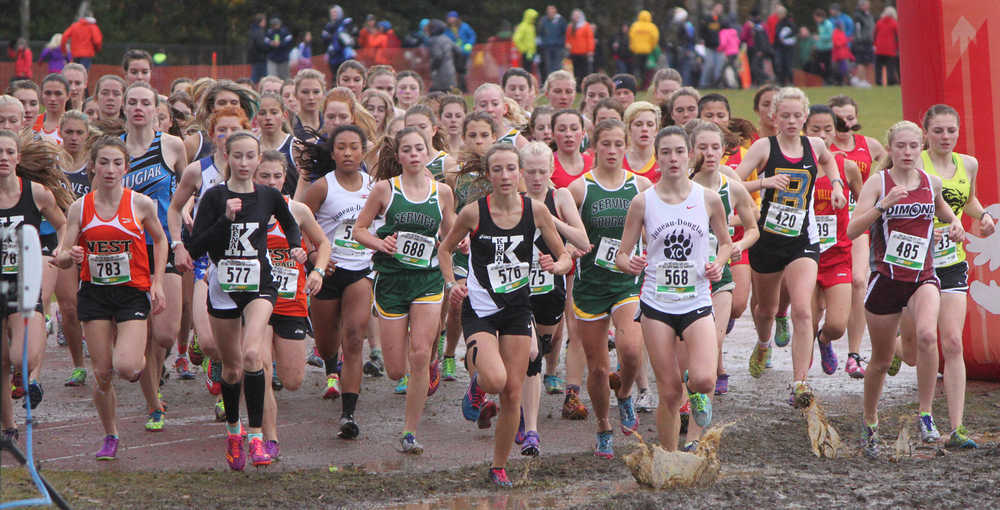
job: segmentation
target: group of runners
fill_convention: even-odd
[[[359,400],[363,374],[389,376],[406,396],[399,451],[422,454],[417,438],[427,398],[458,374],[457,343],[464,338],[469,387],[457,412],[486,430],[497,417],[491,481],[510,487],[504,467],[516,442],[524,456],[540,454],[540,394],[564,394],[563,419],[596,418],[595,455],[614,457],[611,397],[614,393],[622,434],[636,432],[641,411],[654,411],[660,443],[666,450],[692,450],[712,420],[712,401],[730,390],[722,355],[725,337],[749,307],[759,342],[748,355],[748,373],[758,379],[769,367],[773,348],[791,344],[793,375],[789,403],[801,409],[816,399],[807,379],[816,345],[826,375],[842,366],[831,344],[847,334],[846,375],[865,379],[861,442],[867,455],[878,456],[878,402],[886,374],[895,375],[902,361],[917,367],[921,438],[932,443],[942,439],[931,413],[941,345],[950,430],[947,447],[976,447],[962,423],[965,377],[961,338],[968,286],[961,217],[967,213],[987,236],[996,224],[975,197],[976,158],[953,152],[961,120],[946,104],[929,107],[921,127],[905,120],[892,126],[884,143],[860,133],[859,105],[844,95],[814,106],[800,89],[765,86],[754,95],[755,121],[733,118],[727,97],[682,87],[678,72],[657,71],[646,101],[637,100],[636,79],[594,73],[578,84],[571,73],[556,70],[540,87],[533,75],[516,67],[476,89],[471,98],[426,91],[419,74],[347,61],[330,85],[322,73],[307,68],[288,81],[266,76],[258,85],[206,78],[175,80],[166,92],[149,85],[152,59],[142,51],[128,51],[123,62],[124,76],[102,75],[91,93],[86,68],[72,64],[41,82],[15,81],[0,99],[0,218],[5,226],[33,225],[41,230],[46,262],[40,313],[56,298],[50,329],[68,344],[75,365],[65,385],[86,385],[85,338],[97,411],[106,434],[96,459],[113,460],[119,447],[114,376],[140,384],[149,412],[146,430],[162,431],[168,410],[160,389],[168,353],[176,350],[174,372],[191,379],[200,363],[227,433],[226,460],[231,469],[268,465],[279,457],[277,390],[301,388],[307,361],[325,367],[324,399],[341,399],[340,439],[358,439],[365,412]],[[10,313],[4,327],[0,421],[5,438],[17,439],[12,397],[38,406],[47,315]],[[5,240],[2,278],[13,282],[19,269],[12,238]],[[27,355],[30,384],[23,388],[19,368]],[[866,324],[872,356],[861,357]],[[585,377],[591,410],[580,401]],[[647,368],[655,375],[657,404]]]

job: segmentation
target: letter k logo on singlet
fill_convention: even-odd
[[[520,261],[517,257],[514,251],[524,239],[524,235],[517,235],[515,236],[510,236],[494,237],[493,240],[495,248],[495,262],[500,263],[519,263]]]
[[[257,231],[259,225],[256,223],[231,223],[229,246],[224,255],[228,257],[254,257],[258,255],[258,252],[251,242],[249,237]]]

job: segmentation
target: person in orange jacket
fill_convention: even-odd
[[[595,47],[595,41],[593,29],[586,19],[581,9],[573,9],[571,16],[571,20],[566,32],[566,47],[569,53],[577,83],[582,83],[584,77],[592,72]]]
[[[15,60],[15,75],[11,78],[11,82],[24,79],[31,80],[32,76],[32,65],[33,55],[31,50],[24,38],[18,38],[15,44],[8,47],[8,53],[9,57]]]
[[[78,62],[89,69],[96,54],[102,50],[103,36],[91,12],[87,12],[85,15],[68,27],[62,35],[62,39],[60,47],[64,54],[72,54],[74,62]],[[70,46],[71,51],[67,51],[67,45]]]

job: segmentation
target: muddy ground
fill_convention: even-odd
[[[885,456],[873,462],[858,451],[861,384],[842,373],[824,377],[816,365],[811,376],[828,415],[849,448],[842,459],[817,459],[811,452],[802,415],[784,402],[790,377],[789,351],[777,351],[774,368],[757,381],[746,375],[746,356],[754,340],[748,323],[741,321],[726,347],[726,362],[732,372],[731,393],[716,400],[714,415],[718,423],[736,422],[724,434],[719,454],[723,466],[720,478],[711,487],[669,491],[654,491],[638,487],[621,458],[635,443],[616,432],[616,459],[609,461],[593,457],[594,421],[570,422],[559,419],[560,396],[543,396],[540,424],[543,456],[527,462],[517,454],[508,471],[517,488],[497,491],[485,479],[491,451],[491,431],[480,431],[460,420],[458,406],[467,379],[445,384],[430,401],[419,436],[427,451],[421,458],[404,457],[394,450],[401,423],[403,398],[391,394],[390,381],[366,378],[358,415],[363,428],[361,440],[349,443],[331,438],[339,405],[318,400],[323,372],[311,368],[302,392],[278,394],[281,407],[282,460],[267,470],[230,473],[224,466],[221,428],[209,415],[212,401],[200,381],[169,381],[163,390],[172,406],[164,433],[145,434],[138,387],[117,383],[123,448],[113,464],[93,461],[101,436],[87,388],[63,388],[60,383],[68,368],[68,354],[50,339],[43,382],[48,392],[37,412],[36,453],[50,482],[77,508],[540,508],[719,508],[723,506],[775,508],[1000,508],[1000,384],[970,382],[965,422],[983,448],[955,453],[922,446],[898,462],[887,460],[903,417],[915,414],[915,375],[911,367],[888,381],[881,418]],[[5,454],[0,472],[0,502],[35,496],[26,473]],[[935,414],[943,434],[949,427],[940,384]],[[642,414],[641,432],[648,438],[656,437],[652,414]],[[842,361],[846,345],[837,346]],[[617,411],[612,409],[612,421],[617,427]]]

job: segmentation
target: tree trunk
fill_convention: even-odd
[[[20,17],[20,37],[26,41],[29,40],[30,11],[30,0],[21,0]]]

